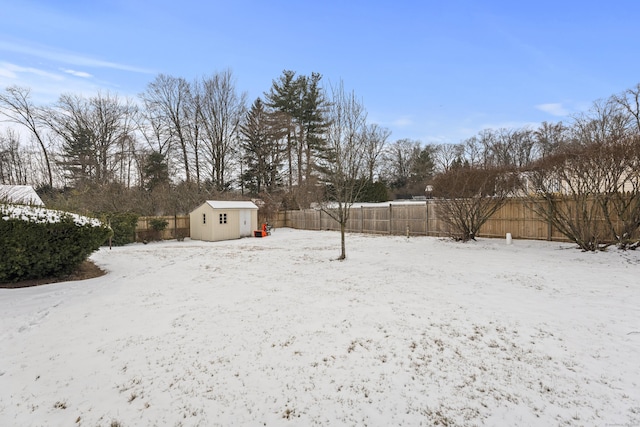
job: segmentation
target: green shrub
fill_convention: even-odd
[[[389,200],[389,197],[387,187],[384,183],[379,181],[373,182],[367,180],[364,184],[355,202],[385,202]]]
[[[113,230],[112,245],[117,246],[122,246],[135,242],[135,234],[139,215],[132,213],[102,213],[98,215],[104,224],[109,224],[112,230]]]
[[[158,218],[154,218],[149,221],[149,223],[154,231],[161,232],[166,229],[168,225],[168,221],[163,219]]]
[[[0,205],[0,268],[0,282],[15,282],[23,280],[62,276],[70,273],[74,270],[111,235],[111,230],[98,221],[76,215],[39,208],[30,208],[22,206]]]
[[[162,233],[168,225],[168,221],[160,218],[154,218],[148,221],[151,227],[150,234],[150,238],[146,240],[154,240],[158,241],[162,240]]]

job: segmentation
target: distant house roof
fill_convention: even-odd
[[[215,209],[259,209],[253,202],[249,201],[216,201],[210,200],[205,202]]]
[[[40,206],[44,206],[44,204],[32,186],[24,185],[0,185],[0,203],[5,202],[12,204],[16,204]]]

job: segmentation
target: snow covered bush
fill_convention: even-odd
[[[98,220],[73,214],[41,208],[13,205],[0,205],[0,282],[13,282],[24,280],[59,276],[70,273],[77,267],[111,235],[112,231]]]

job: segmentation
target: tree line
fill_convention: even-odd
[[[89,97],[73,94],[62,94],[54,104],[36,105],[29,88],[11,86],[0,93],[0,117],[5,125],[0,134],[0,184],[32,184],[45,194],[62,195],[92,193],[109,195],[114,192],[168,193],[179,187],[180,193],[264,196],[284,203],[289,207],[308,207],[320,181],[320,163],[324,157],[331,120],[330,113],[333,100],[324,86],[321,74],[301,75],[286,69],[265,93],[248,105],[246,93],[238,92],[232,71],[228,70],[192,81],[163,74],[158,75],[136,99],[124,98],[109,92],[101,92]],[[364,123],[357,136],[364,141],[362,156],[365,163],[362,179],[371,184],[371,195],[377,187],[377,199],[387,199],[387,186],[403,194],[418,191],[408,187],[425,184],[409,177],[419,175],[419,166],[410,167],[424,149],[417,141],[402,140],[390,143],[390,131],[376,124]],[[159,199],[155,204],[137,205],[142,210],[173,210]]]
[[[454,236],[461,240],[473,239],[480,227],[511,196],[527,197],[532,209],[583,250],[601,250],[613,244],[625,249],[635,249],[640,243],[640,84],[608,99],[596,101],[588,111],[576,115],[570,124],[544,122],[537,128],[485,130],[474,136],[448,148],[445,156],[439,156],[441,172],[433,178],[434,195],[445,200],[440,206],[440,215],[448,222]]]
[[[481,221],[497,209],[496,200],[517,194],[534,195],[545,202],[539,212],[552,212],[556,194],[587,196],[597,193],[637,193],[637,140],[640,133],[640,85],[594,103],[590,109],[573,117],[570,123],[542,123],[538,126],[515,129],[485,129],[459,143],[429,144],[409,139],[392,140],[389,129],[368,121],[364,103],[340,84],[324,84],[321,74],[301,75],[286,69],[261,96],[251,102],[237,89],[233,73],[228,70],[193,80],[159,74],[135,100],[104,91],[88,97],[64,93],[52,105],[35,105],[29,88],[8,87],[0,95],[0,111],[6,125],[0,132],[0,184],[35,184],[48,205],[83,212],[123,210],[147,215],[185,213],[206,198],[258,197],[273,209],[307,208],[315,202],[385,201],[391,199],[425,195],[452,200],[447,212],[463,240],[473,238]],[[634,202],[608,200],[598,202],[599,212],[622,212],[633,217]],[[462,200],[475,200],[476,207],[455,206]],[[569,229],[576,226],[556,219],[558,228]],[[340,221],[346,220],[334,209],[328,211]],[[575,217],[575,212],[564,212],[564,216]]]

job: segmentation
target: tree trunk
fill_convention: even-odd
[[[346,220],[343,219],[340,223],[341,241],[341,254],[338,259],[338,260],[342,260],[346,259],[345,235],[346,224]]]

